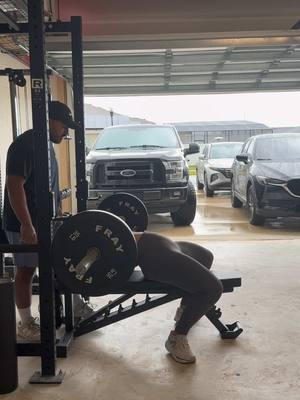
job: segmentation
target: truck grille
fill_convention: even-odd
[[[96,167],[95,180],[95,186],[107,187],[114,187],[126,188],[144,185],[149,186],[147,187],[156,186],[162,184],[163,170],[163,166],[159,160],[125,160],[127,161],[99,162]]]
[[[291,193],[292,193],[296,196],[300,196],[300,179],[293,179],[289,181],[288,180],[287,186]]]

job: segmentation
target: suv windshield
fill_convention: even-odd
[[[210,150],[209,159],[218,159],[229,158],[233,158],[240,152],[242,145],[242,143],[232,143],[228,142],[230,143],[212,145]]]
[[[285,161],[300,160],[300,136],[296,135],[293,137],[284,137],[258,138],[256,141],[254,158],[259,161],[272,161]]]
[[[137,148],[179,148],[180,144],[174,129],[172,127],[154,126],[129,126],[123,127],[119,127],[104,129],[97,139],[94,146],[94,150],[108,149]]]

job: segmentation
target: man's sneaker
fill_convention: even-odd
[[[85,302],[82,298],[82,301],[76,303],[74,307],[74,317],[77,318],[84,319],[90,316],[94,313],[94,305],[88,302]]]
[[[182,315],[185,308],[185,307],[181,305],[177,308],[176,313],[174,317],[174,320],[177,324],[181,318]]]
[[[19,321],[18,326],[17,333],[19,338],[31,341],[40,341],[40,326],[38,318],[31,317],[28,321],[24,323],[20,322]]]
[[[196,359],[191,350],[186,335],[175,334],[175,333],[176,332],[172,331],[169,336],[165,344],[165,347],[167,351],[168,351],[175,361],[186,364],[189,363],[193,363],[197,360]]]

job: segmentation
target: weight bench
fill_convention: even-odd
[[[100,296],[115,294],[121,294],[121,296],[102,307],[91,316],[79,322],[75,327],[74,332],[74,336],[80,336],[116,322],[169,302],[182,297],[184,295],[184,291],[178,288],[162,283],[144,279],[144,276],[141,270],[135,269],[126,284],[119,288],[106,288],[101,291]],[[235,339],[242,333],[243,329],[239,327],[238,322],[230,324],[223,324],[220,319],[222,314],[220,309],[215,306],[205,315],[210,321],[219,331],[222,339]],[[236,273],[214,273],[220,279],[223,285],[223,293],[233,292],[234,288],[241,286],[241,277]],[[131,305],[127,306],[121,304],[138,294],[145,294],[146,298],[139,302],[133,299]],[[152,294],[156,296],[151,297]]]

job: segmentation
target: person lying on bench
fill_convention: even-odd
[[[214,306],[221,296],[223,291],[222,283],[210,270],[213,260],[213,255],[209,250],[194,243],[179,241],[173,241],[159,234],[148,232],[138,233],[134,232],[138,250],[138,263],[146,279],[161,282],[175,286],[185,291],[186,295],[182,298],[181,303],[174,318],[176,322],[174,330],[171,331],[165,345],[166,349],[170,354],[174,360],[180,363],[191,363],[195,362],[196,358],[191,350],[187,339],[187,335],[192,326]]]

